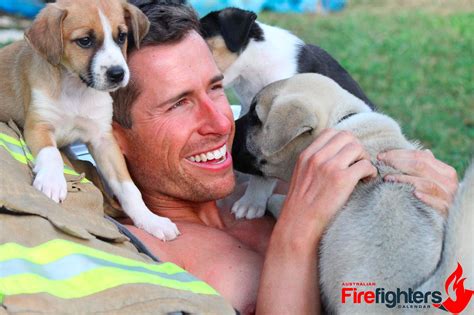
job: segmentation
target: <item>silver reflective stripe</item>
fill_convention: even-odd
[[[7,141],[3,141],[1,138],[0,140],[7,148],[9,150],[15,153],[19,154],[24,155],[25,153],[22,147],[20,147],[16,145],[12,144]]]
[[[185,272],[170,274],[154,271],[138,266],[129,266],[82,254],[73,254],[46,264],[37,264],[24,259],[13,259],[0,262],[0,278],[28,273],[33,274],[52,280],[64,280],[73,277],[90,270],[102,267],[109,267],[149,274],[172,280],[183,282],[191,282],[200,280]]]

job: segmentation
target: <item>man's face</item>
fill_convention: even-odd
[[[129,67],[140,92],[132,107],[132,128],[128,130],[115,125],[114,130],[126,159],[132,177],[146,198],[147,196],[201,202],[219,199],[231,193],[235,184],[230,153],[222,154],[224,147],[230,152],[234,133],[233,115],[224,92],[221,75],[204,40],[196,32],[192,32],[179,42],[169,45],[151,46],[145,47],[133,53],[129,59]],[[203,161],[203,155],[212,160]]]

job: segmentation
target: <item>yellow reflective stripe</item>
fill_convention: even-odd
[[[28,161],[24,155],[20,154],[9,149],[7,145],[0,141],[0,147],[3,147],[14,159],[23,164],[28,164]]]
[[[28,161],[34,163],[34,158],[26,144],[23,139],[18,140],[14,138],[3,133],[0,133],[0,147],[6,148],[4,149],[11,154],[13,158],[23,164],[28,164]],[[66,174],[74,176],[81,176],[68,166],[64,165],[64,170],[62,171]],[[10,144],[18,147],[22,149],[23,154],[18,153],[13,151],[4,143],[2,143],[2,140]],[[79,182],[84,183],[90,183],[89,179],[84,178]]]
[[[52,281],[33,274],[24,274],[0,279],[0,290],[5,296],[12,295],[41,293],[45,292],[63,299],[78,298],[86,296],[126,284],[152,284],[175,289],[189,291],[194,293],[210,295],[218,295],[215,290],[206,284],[200,281],[184,283],[172,280],[135,272],[129,272],[112,268],[97,268],[66,280],[60,281]]]
[[[24,150],[25,154],[28,159],[28,160],[33,161],[34,161],[34,158],[29,149],[27,145],[24,141],[24,140],[20,138],[20,144],[21,146]]]
[[[15,145],[20,146],[21,146],[21,142],[18,140],[6,134],[2,133],[0,133],[0,139],[1,139]]]
[[[29,150],[29,149],[23,139],[18,140],[14,138],[3,133],[0,133],[0,140],[2,140],[9,143],[10,144],[20,147],[23,150],[24,154],[28,160],[33,161],[34,161],[34,158]]]
[[[60,239],[55,239],[42,244],[36,247],[30,248],[14,243],[6,243],[0,246],[0,262],[12,259],[21,258],[39,264],[46,264],[59,259],[68,255],[77,254],[82,254],[130,266],[134,266],[146,268],[155,271],[164,272],[170,274],[178,273],[184,271],[179,267],[170,263],[163,263],[158,265],[154,264],[149,264],[119,256],[111,254],[75,243]]]
[[[63,240],[53,240],[36,247],[30,248],[13,243],[8,243],[0,246],[1,266],[0,275],[0,293],[6,295],[31,294],[45,292],[61,298],[79,298],[122,285],[140,283],[153,284],[175,289],[210,295],[219,295],[212,287],[189,274],[181,268],[171,263],[149,264],[107,253],[75,243]],[[50,252],[57,249],[60,253]],[[63,266],[71,269],[65,270]],[[155,270],[151,272],[146,270]]]
[[[64,171],[63,169],[64,174],[66,174],[76,176],[81,176],[77,172],[70,168],[65,165],[64,166]],[[83,178],[79,181],[82,183],[90,183],[90,182],[87,178]]]

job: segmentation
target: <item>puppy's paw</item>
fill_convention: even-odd
[[[65,200],[67,193],[67,184],[63,172],[63,161],[57,148],[53,147],[46,147],[41,149],[37,157],[33,171],[36,175],[33,184],[34,187],[56,202],[61,202]]]
[[[257,198],[251,194],[247,194],[247,191],[243,197],[238,200],[232,207],[232,212],[236,217],[238,219],[244,218],[249,219],[253,219],[262,217],[265,213],[267,200],[266,198]]]
[[[62,202],[66,199],[67,193],[67,184],[64,176],[62,172],[59,172],[45,169],[41,169],[36,175],[33,184],[34,187],[43,193],[48,197],[57,203]]]
[[[170,219],[156,215],[151,215],[143,219],[135,219],[134,224],[138,227],[151,234],[159,239],[163,241],[170,241],[178,237],[180,233],[176,225]]]
[[[170,219],[153,214],[144,203],[140,192],[133,182],[129,181],[120,182],[116,181],[109,181],[109,184],[114,194],[118,199],[123,209],[132,220],[134,222],[135,226],[149,233],[163,241],[169,241],[175,239],[180,233],[177,227]]]

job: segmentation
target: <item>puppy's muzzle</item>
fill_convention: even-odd
[[[120,84],[124,79],[125,75],[125,69],[122,68],[124,67],[118,66],[111,66],[106,72],[106,77],[108,82],[114,85]]]

